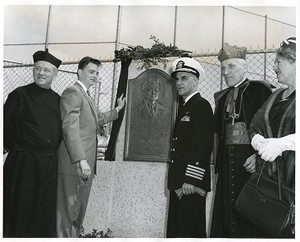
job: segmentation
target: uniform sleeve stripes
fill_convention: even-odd
[[[185,175],[188,176],[192,177],[196,179],[202,180],[205,172],[205,170],[196,166],[188,165]]]

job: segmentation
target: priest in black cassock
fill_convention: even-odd
[[[55,237],[56,207],[57,150],[62,138],[61,130],[60,107],[59,109],[60,96],[51,89],[51,85],[57,74],[61,61],[49,53],[47,49],[44,51],[37,51],[33,56],[34,63],[33,72],[33,76],[34,82],[28,85],[19,87],[10,93],[4,107],[4,151],[9,153],[4,165],[4,178],[3,237],[25,237],[29,238],[40,237]]]
[[[235,202],[241,190],[251,175],[255,170],[255,153],[250,143],[249,130],[250,123],[255,113],[267,99],[271,93],[270,84],[266,81],[252,81],[247,78],[246,47],[229,46],[226,42],[218,54],[218,58],[221,63],[221,72],[228,88],[216,93],[215,96],[215,123],[216,145],[215,150],[217,150],[215,155],[216,163],[216,172],[218,176],[212,223],[211,237],[218,238],[245,238],[260,237],[262,232],[260,231],[252,224],[235,211]]]

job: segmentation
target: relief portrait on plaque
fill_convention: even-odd
[[[167,74],[163,71],[158,69],[149,69],[144,72],[134,79],[130,79],[128,82],[128,94],[126,126],[125,139],[125,155],[124,160],[139,161],[150,161],[165,162],[169,160],[169,151],[171,136],[175,121],[177,104],[177,93],[174,80]]]

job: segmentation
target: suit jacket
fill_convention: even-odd
[[[60,107],[61,111],[62,123],[63,140],[60,145],[58,152],[58,172],[63,174],[76,175],[80,174],[80,171],[76,163],[80,160],[86,159],[92,170],[95,170],[97,143],[97,130],[99,126],[112,121],[118,118],[118,112],[114,109],[108,112],[102,113],[96,108],[94,101],[83,89],[77,82],[74,85],[68,88],[62,93]]]
[[[187,103],[179,108],[178,115],[176,119],[175,128],[173,134],[170,157],[171,161],[170,162],[168,176],[168,190],[175,190],[182,187],[183,183],[188,183],[203,189],[206,191],[210,191],[210,158],[213,145],[213,113],[209,102],[197,93],[192,98],[187,101]]]

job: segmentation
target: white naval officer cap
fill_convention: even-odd
[[[178,72],[185,72],[192,73],[197,76],[199,80],[202,80],[204,78],[205,74],[204,70],[200,64],[200,63],[193,59],[194,58],[186,57],[181,57],[173,62],[172,67],[172,71],[171,75],[174,79],[176,76],[175,74]]]

